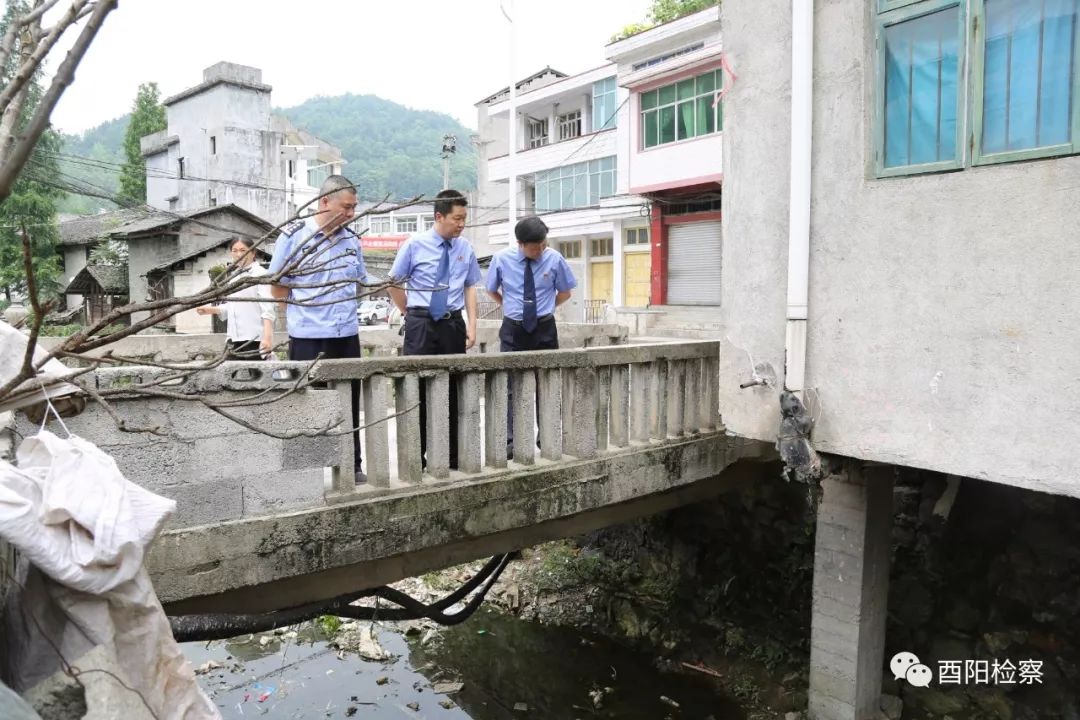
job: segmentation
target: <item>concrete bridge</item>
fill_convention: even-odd
[[[441,567],[603,527],[713,496],[738,481],[740,473],[723,471],[762,453],[763,444],[726,435],[718,414],[719,345],[714,341],[573,348],[550,352],[423,357],[382,357],[322,362],[311,368],[302,363],[230,363],[178,379],[175,371],[152,367],[96,370],[97,388],[123,391],[109,402],[130,428],[153,429],[162,434],[124,431],[96,405],[66,423],[72,432],[93,441],[112,455],[128,478],[179,503],[171,526],[157,541],[148,562],[161,601],[174,612],[252,612],[287,607],[381,585]],[[338,434],[348,420],[353,383],[361,385],[365,483],[355,483],[351,435]],[[459,470],[449,470],[448,405],[450,392],[458,393]],[[427,471],[420,468],[418,399],[426,385],[430,438]],[[505,454],[507,396],[514,389],[514,428],[536,428],[537,433],[515,432],[513,462]],[[203,405],[212,400],[242,425]],[[308,370],[311,386],[293,390]],[[149,397],[150,388],[171,397]]]

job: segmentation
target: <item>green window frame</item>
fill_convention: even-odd
[[[716,133],[722,131],[722,103],[713,104],[716,91],[720,89],[722,80],[720,69],[716,69],[660,87],[639,94],[639,112],[641,121],[640,148],[646,149]]]
[[[965,95],[963,82],[966,53],[966,14],[963,0],[924,0],[917,3],[913,2],[880,15],[875,28],[876,59],[875,63],[874,150],[875,171],[878,178],[959,169],[963,167],[964,151],[963,144]],[[955,67],[946,65],[942,58],[932,59],[916,68],[914,42],[908,44],[909,64],[905,67],[900,63],[894,72],[889,64],[890,40],[904,41],[898,34],[939,17],[946,21],[950,12],[956,13],[954,26],[956,47]],[[912,97],[915,93],[916,74],[924,82],[935,79],[936,72],[936,97],[928,110],[936,115],[929,119],[934,121],[935,159],[911,159],[915,152],[914,127],[920,124],[926,134],[927,118],[916,119]],[[890,93],[890,80],[907,84],[911,93],[906,99],[906,117],[904,111],[905,105],[887,106],[887,97]],[[909,163],[893,162],[893,155],[906,152]],[[955,87],[955,97],[951,103],[947,101],[946,90],[951,84]],[[938,45],[940,52],[947,38],[941,35]],[[895,127],[900,139],[889,134]],[[898,91],[902,95],[904,91],[902,83]],[[898,144],[901,150],[897,153],[894,149]],[[952,153],[943,152],[951,146]]]
[[[1040,3],[1045,15],[1041,18],[1037,36],[1032,38],[1037,55],[1036,62],[1038,87],[1023,90],[1034,93],[1034,108],[1027,107],[1028,114],[1035,113],[1035,143],[1019,149],[996,149],[987,145],[985,134],[988,127],[997,128],[999,123],[987,120],[987,84],[992,81],[999,85],[999,92],[1009,93],[1013,89],[1008,77],[1002,79],[998,70],[1009,72],[1009,68],[995,67],[1000,64],[992,59],[988,64],[988,39],[996,24],[988,13],[988,5],[1001,7],[998,0],[971,0],[971,12],[976,21],[972,23],[972,96],[973,100],[971,148],[973,165],[986,165],[1067,155],[1080,152],[1080,35],[1080,3],[1076,0],[1051,0]],[[1044,83],[1055,81],[1054,75],[1061,73],[1062,65],[1045,65],[1047,46],[1053,32],[1053,25],[1046,22],[1045,10],[1056,7],[1072,9],[1071,28],[1061,24],[1057,29],[1066,31],[1071,45],[1069,76],[1063,83],[1059,75],[1057,91],[1068,87],[1067,107],[1054,106],[1053,92],[1043,93],[1048,89]],[[1041,143],[1040,131],[1046,129],[1039,119],[1047,110],[1058,119],[1058,132],[1065,132],[1067,137],[1053,137],[1053,132]],[[1018,53],[1014,48],[1014,37],[1011,33],[1007,40],[1008,48],[996,48],[996,55],[1007,55],[1010,61]],[[1007,106],[1001,109],[1005,119],[1004,142],[1008,144],[1008,121],[1012,108]],[[1000,88],[1004,79],[1005,89]]]
[[[964,169],[969,167],[1080,154],[1080,0],[1042,0],[1036,5],[1033,0],[876,0],[873,136],[874,173],[881,178]],[[954,154],[933,162],[890,163],[890,145],[889,110],[886,106],[890,69],[887,58],[890,30],[952,9],[956,14],[956,141]],[[1061,62],[1062,54],[1069,58],[1068,67]],[[907,102],[915,104],[914,93]]]

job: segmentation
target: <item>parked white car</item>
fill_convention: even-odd
[[[389,321],[390,305],[388,301],[382,300],[364,300],[359,303],[358,308],[358,319],[361,324],[372,325],[377,323]]]

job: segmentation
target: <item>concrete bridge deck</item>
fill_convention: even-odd
[[[160,434],[124,431],[96,405],[66,423],[71,430],[109,451],[129,479],[177,501],[179,509],[170,528],[157,540],[148,562],[159,596],[170,609],[187,612],[249,612],[286,607],[380,585],[440,567],[614,524],[717,494],[735,479],[717,476],[741,459],[759,454],[762,446],[725,435],[718,412],[719,346],[715,341],[598,347],[544,352],[426,357],[380,357],[322,362],[311,368],[302,363],[230,363],[184,377],[161,367],[122,368],[95,371],[97,388],[117,393],[109,402],[129,426],[157,429]],[[353,384],[360,384],[366,483],[354,482],[351,435],[346,434]],[[459,470],[450,471],[446,431],[450,392],[458,393]],[[426,472],[420,469],[418,398],[422,387],[427,394],[431,438]],[[508,389],[514,389],[514,427],[533,431],[515,433],[513,462],[505,457]],[[202,403],[210,400],[247,428]],[[293,389],[306,370],[312,385]]]

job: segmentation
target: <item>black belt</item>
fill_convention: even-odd
[[[406,310],[406,315],[410,315],[437,320],[443,320],[451,318],[451,317],[460,319],[462,316],[462,310],[453,310],[449,311],[439,318],[433,318],[428,307],[415,306],[417,307],[408,307]]]
[[[554,314],[546,314],[548,315],[541,316],[536,319],[538,324],[549,322],[556,320]],[[517,326],[523,326],[525,321],[521,320],[516,320],[508,317],[504,317],[504,320],[508,321]]]

